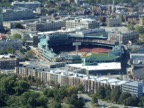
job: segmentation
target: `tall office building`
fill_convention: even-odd
[[[3,30],[3,18],[2,13],[2,9],[0,7],[0,31]]]

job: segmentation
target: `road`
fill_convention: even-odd
[[[85,103],[85,108],[92,108],[91,103],[91,97],[90,97],[86,94],[78,94],[78,97],[80,97],[84,99]]]
[[[112,106],[115,106],[119,108],[123,108],[125,106],[121,105],[112,103],[105,102],[107,101],[103,101],[99,99],[98,98],[98,102],[101,107],[102,105],[102,108],[108,108]],[[86,94],[78,94],[78,97],[82,97],[85,101],[85,108],[92,108],[91,103],[91,97]]]

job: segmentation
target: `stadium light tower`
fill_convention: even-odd
[[[73,46],[75,46],[75,50],[78,56],[78,49],[80,44],[81,46],[81,42],[73,42]]]
[[[113,0],[112,11],[113,14],[115,11],[115,0]]]

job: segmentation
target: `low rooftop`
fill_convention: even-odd
[[[99,63],[96,65],[89,66],[85,66],[82,64],[68,64],[68,66],[79,68],[85,69],[90,71],[93,70],[120,70],[121,68],[121,63],[117,62],[113,62],[109,63]]]

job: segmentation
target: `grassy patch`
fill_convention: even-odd
[[[69,104],[61,103],[62,107],[63,108],[74,108],[74,106]]]
[[[101,106],[97,106],[92,103],[91,104],[92,108],[101,108]]]
[[[92,53],[92,55],[84,57],[90,59],[95,59],[97,61],[105,61],[114,60],[116,57],[114,55],[107,53],[97,53],[99,54]]]

